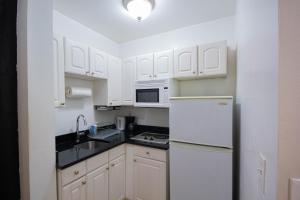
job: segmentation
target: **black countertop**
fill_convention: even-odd
[[[127,143],[155,148],[166,150],[169,148],[169,144],[158,144],[132,140],[129,138],[146,131],[149,131],[164,134],[169,134],[169,129],[164,127],[142,126],[138,126],[134,132],[123,131],[116,135],[111,136],[107,138],[106,137],[105,141],[98,140],[102,143],[94,149],[73,148],[76,144],[76,133],[73,133],[56,137],[56,167],[59,169],[64,169],[86,159],[106,151],[115,147],[121,144]],[[79,143],[83,143],[89,141],[95,140],[87,137],[86,133],[85,135],[81,137]]]

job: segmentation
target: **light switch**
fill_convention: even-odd
[[[300,179],[292,178],[291,178],[289,182],[289,200],[300,200]]]
[[[260,188],[261,194],[265,194],[266,188],[266,169],[267,165],[265,156],[261,154],[259,154],[259,166],[257,170],[258,170],[259,190]]]

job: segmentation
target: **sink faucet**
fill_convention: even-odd
[[[81,115],[78,115],[76,123],[76,133],[77,135],[76,140],[77,144],[80,140],[80,135],[82,135],[81,131],[80,133],[79,130],[79,121],[82,116],[82,118],[84,122],[85,127],[87,124],[85,117],[83,114],[79,114]]]

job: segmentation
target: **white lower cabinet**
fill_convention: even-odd
[[[166,151],[145,147],[127,144],[123,144],[108,151],[88,159],[77,164],[62,170],[58,170],[57,174],[58,186],[58,200],[168,200],[167,179],[167,158]]]
[[[86,177],[83,177],[79,179],[63,187],[62,186],[61,193],[62,193],[61,198],[63,200],[86,200]]]
[[[166,163],[159,161],[154,160],[135,156],[133,166],[133,200],[166,200]]]
[[[126,196],[128,200],[168,200],[167,177],[167,158],[166,151],[162,150],[155,149],[147,147],[143,147],[134,145],[127,145],[126,154]]]
[[[110,160],[109,179],[109,200],[124,200],[125,198],[125,155],[123,155],[119,157],[111,161]]]
[[[87,175],[87,200],[109,200],[108,190],[109,182],[109,168],[107,164],[95,170]]]

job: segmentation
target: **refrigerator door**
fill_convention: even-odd
[[[221,99],[213,98],[215,99],[201,98],[186,98],[184,99],[171,99],[170,104],[170,109],[169,113],[170,117],[170,140],[176,141],[180,141],[189,143],[202,144],[212,146],[216,146],[223,147],[232,148],[232,124],[233,110],[232,106],[233,102],[232,98],[225,99]]]
[[[232,150],[219,148],[206,147],[199,145],[194,145],[182,143],[172,142],[170,144],[170,199],[173,200],[232,200]]]

